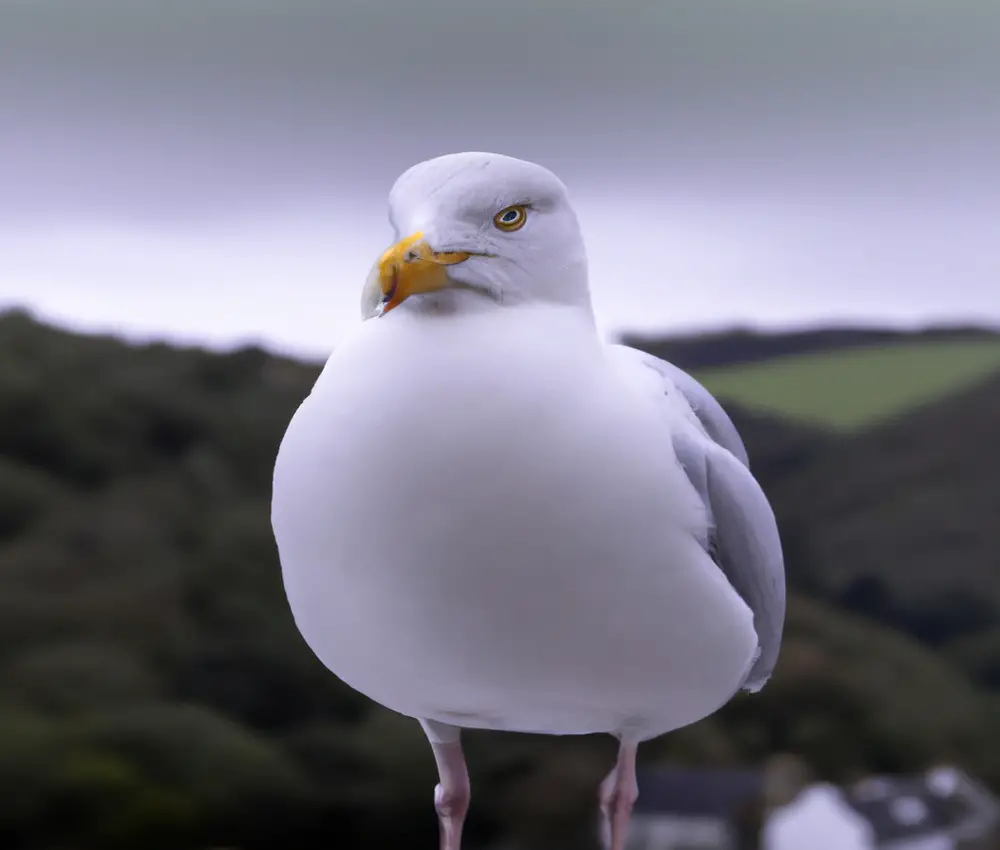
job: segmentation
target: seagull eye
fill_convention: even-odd
[[[515,205],[503,209],[494,216],[493,221],[496,228],[505,232],[512,232],[520,229],[526,223],[527,217],[527,208],[523,205]]]

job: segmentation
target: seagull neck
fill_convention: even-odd
[[[397,309],[417,314],[426,314],[439,315],[457,313],[483,312],[497,309],[500,305],[499,300],[485,290],[463,285],[454,285],[445,289],[410,297],[400,305]]]
[[[415,315],[439,316],[457,314],[480,314],[521,307],[547,306],[578,311],[592,324],[596,325],[589,289],[586,285],[547,292],[545,297],[528,297],[513,288],[497,291],[461,283],[457,283],[445,289],[411,296],[395,309]]]

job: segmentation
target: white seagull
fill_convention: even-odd
[[[744,446],[730,419],[707,391],[680,369],[629,347],[603,344],[594,322],[583,239],[564,184],[540,165],[495,154],[459,153],[422,162],[402,174],[389,193],[390,219],[398,241],[377,260],[361,301],[364,320],[334,352],[285,432],[274,470],[272,522],[291,611],[306,642],[333,674],[383,706],[419,720],[432,746],[440,778],[435,794],[443,850],[459,850],[470,789],[460,738],[461,727],[568,735],[609,732],[621,742],[616,765],[599,790],[611,850],[622,850],[636,788],[635,761],[637,744],[710,715],[740,691],[762,688],[776,664],[785,614],[784,562],[772,508],[749,470]]]

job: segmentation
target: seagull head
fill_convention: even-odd
[[[415,165],[398,177],[389,195],[389,218],[397,239],[376,261],[366,283],[361,305],[364,317],[384,315],[405,302],[434,301],[461,289],[505,306],[529,302],[543,302],[590,307],[586,257],[579,225],[564,185],[554,174],[537,164],[493,153],[469,152],[442,156]]]

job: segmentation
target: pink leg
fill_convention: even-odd
[[[432,721],[420,721],[430,742],[438,770],[440,782],[435,789],[435,807],[439,818],[441,850],[460,850],[462,831],[470,800],[470,784],[460,740],[460,729]]]
[[[610,850],[624,850],[629,819],[635,802],[638,796],[638,790],[635,770],[637,745],[623,740],[620,746],[616,765],[600,786],[599,798],[604,822],[605,839]]]

